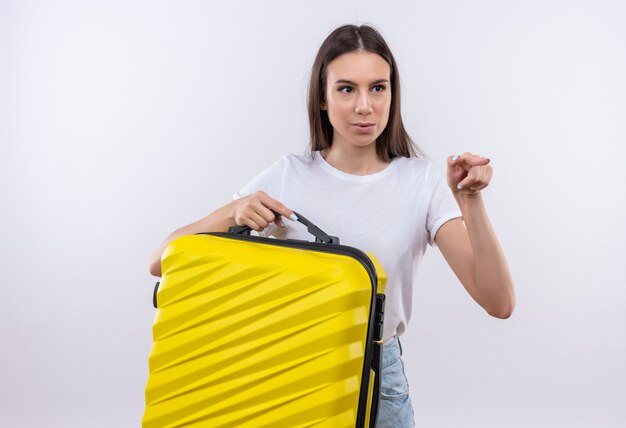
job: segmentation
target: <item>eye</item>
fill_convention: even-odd
[[[349,86],[343,86],[339,88],[338,87],[338,91],[344,93],[350,93],[352,92],[352,88]],[[344,91],[345,90],[347,91]]]
[[[375,89],[374,92],[381,92],[385,90],[386,88],[386,86],[384,85],[375,85],[373,88]],[[376,90],[376,88],[379,88],[379,90]]]

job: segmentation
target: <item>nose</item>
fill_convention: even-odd
[[[365,92],[360,94],[357,98],[356,102],[355,111],[358,115],[359,114],[367,115],[371,113],[371,106],[367,91]]]

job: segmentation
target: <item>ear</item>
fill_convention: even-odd
[[[325,100],[323,100],[320,102],[320,106],[321,110],[327,110],[327,106]]]

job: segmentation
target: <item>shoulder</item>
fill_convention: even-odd
[[[311,153],[297,154],[293,153],[287,154],[281,157],[275,164],[277,168],[280,168],[280,170],[287,174],[291,174],[308,170],[312,170],[317,161],[315,157],[316,156],[315,152]]]
[[[297,168],[303,166],[308,165],[313,163],[313,158],[311,154],[294,154],[292,153],[284,155],[278,159],[270,165],[266,167],[265,172],[269,172],[284,171],[293,167]]]
[[[265,167],[257,176],[257,179],[274,180],[284,181],[287,177],[299,174],[307,170],[311,170],[313,165],[315,162],[313,155],[311,153],[301,154],[296,154],[292,153],[281,156],[270,165]]]
[[[413,169],[422,169],[424,170],[428,168],[432,165],[432,161],[429,159],[413,157],[398,157],[393,160],[403,167]]]
[[[431,159],[412,157],[398,157],[393,160],[397,164],[397,168],[402,175],[406,177],[409,176],[417,180],[421,180],[426,179],[431,180],[437,176],[437,171]]]
[[[285,165],[296,166],[307,166],[312,165],[315,161],[316,151],[311,153],[297,154],[293,153],[283,156],[280,161],[282,161]]]

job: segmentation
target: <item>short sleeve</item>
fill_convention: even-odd
[[[248,195],[257,191],[263,191],[273,198],[280,199],[282,195],[282,193],[286,163],[286,158],[283,157],[272,165],[259,173],[255,176],[238,191],[232,194],[232,198],[235,200]]]
[[[259,173],[249,181],[238,191],[232,194],[233,201],[258,191],[263,191],[273,198],[278,200],[282,200],[283,187],[287,161],[285,156],[272,165]],[[260,236],[266,236],[273,235],[277,228],[275,224],[271,223],[266,229],[259,233]]]
[[[443,180],[441,176],[432,163],[429,166],[429,180],[432,185],[432,191],[427,214],[426,225],[429,235],[429,243],[432,247],[436,247],[435,238],[440,227],[448,221],[455,218],[462,217],[462,214],[450,190]]]

